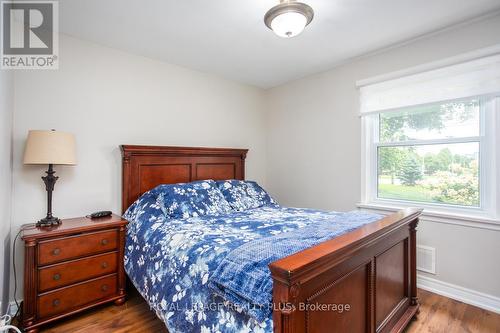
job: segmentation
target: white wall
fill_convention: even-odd
[[[17,232],[19,225],[35,221],[46,214],[46,194],[41,177],[46,168],[41,166],[22,166],[22,158],[26,136],[29,129],[57,129],[74,133],[76,137],[78,165],[74,167],[55,167],[57,174],[60,178],[55,186],[53,201],[53,211],[56,216],[65,218],[85,215],[92,211],[108,209],[120,214],[121,186],[121,157],[118,144],[138,144],[248,148],[246,176],[265,184],[265,136],[263,94],[260,89],[236,83],[209,75],[103,47],[62,35],[60,42],[60,69],[52,71],[20,71],[16,73],[15,88],[16,108],[14,118],[14,152],[12,232]],[[22,252],[19,244],[19,265]]]
[[[434,61],[500,43],[500,15],[492,18],[453,30],[448,31],[370,56],[362,58],[329,71],[301,79],[273,89],[267,92],[268,160],[268,188],[282,204],[294,206],[304,206],[344,211],[354,209],[361,198],[361,130],[359,112],[359,96],[355,86],[355,81]],[[436,279],[500,297],[500,265],[493,264],[496,255],[500,254],[500,232],[424,221],[419,226],[419,243],[437,248],[437,274]]]
[[[11,213],[11,190],[12,168],[12,116],[14,107],[13,100],[13,76],[11,71],[0,70],[0,315],[4,314],[6,310],[9,298],[9,290],[10,258],[11,254],[10,249]]]

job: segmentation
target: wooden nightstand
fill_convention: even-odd
[[[94,220],[84,218],[64,219],[60,225],[48,228],[34,228],[24,229],[21,236],[25,243],[24,294],[24,299],[22,307],[22,324],[27,333],[36,333],[42,325],[107,302],[113,301],[118,305],[125,303],[125,276],[123,262],[125,239],[125,229],[127,221],[116,215]]]

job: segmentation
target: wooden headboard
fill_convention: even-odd
[[[245,160],[248,149],[212,148],[155,146],[121,145],[122,157],[122,213],[143,193],[161,184],[168,184],[207,179],[221,180],[226,179],[245,179]]]

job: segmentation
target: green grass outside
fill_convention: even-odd
[[[432,193],[427,189],[423,187],[418,185],[412,186],[399,185],[393,184],[379,184],[378,191],[378,195],[380,198],[391,199],[399,199],[415,201],[433,202]]]

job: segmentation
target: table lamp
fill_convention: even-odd
[[[76,165],[75,140],[73,134],[51,130],[29,130],[24,157],[24,165],[48,165],[47,175],[42,177],[46,187],[47,195],[47,216],[37,222],[37,226],[41,227],[52,226],[60,224],[60,219],[52,215],[52,194],[55,183],[59,177],[54,176],[55,172],[53,168],[53,164],[62,165]]]

